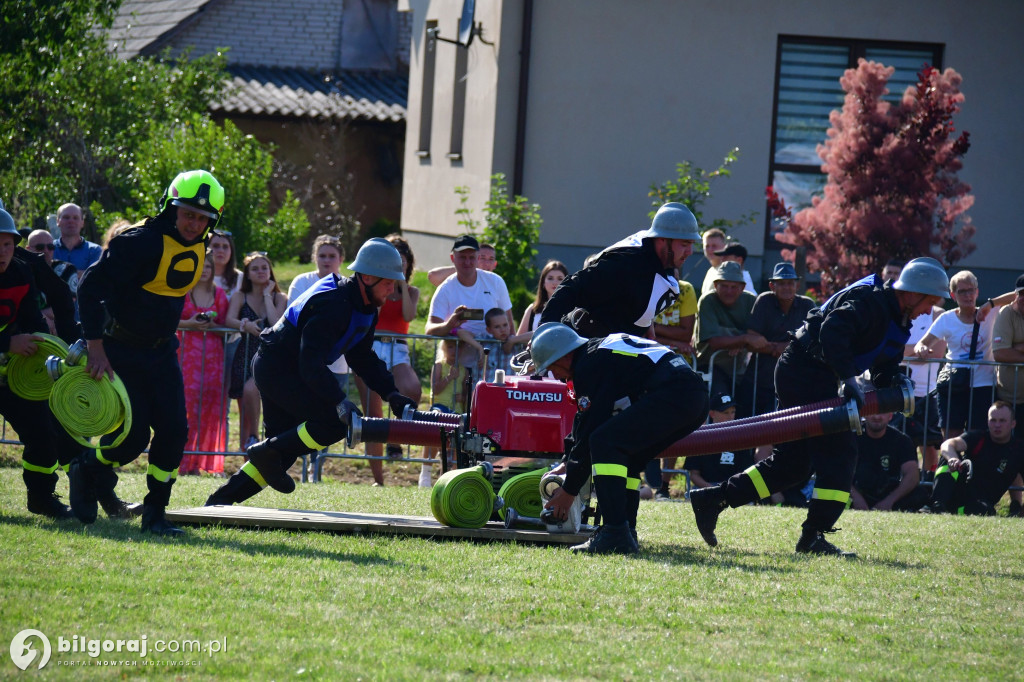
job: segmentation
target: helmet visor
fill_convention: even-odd
[[[184,207],[201,214],[213,220],[216,220],[220,217],[218,213],[209,209],[201,208],[180,199],[175,198],[170,201],[172,205]]]

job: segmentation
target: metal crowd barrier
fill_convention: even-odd
[[[302,481],[320,482],[325,459],[329,458],[439,464],[438,459],[406,456],[399,458],[393,458],[386,455],[374,456],[348,451],[347,443],[343,441],[333,447],[341,451],[328,449],[316,454],[309,462],[304,455],[302,459]],[[770,410],[756,410],[757,400],[757,377],[760,370],[759,353],[739,353],[732,356],[732,372],[729,372],[731,394],[736,402],[738,388],[743,384],[744,390],[749,384],[743,382],[744,371],[751,373],[752,380],[749,385],[753,389],[749,396],[741,396],[744,401],[750,400],[751,415],[776,410],[777,400],[772,401]],[[186,450],[185,454],[236,456],[245,456],[244,450],[231,448],[231,429],[229,388],[232,356],[225,342],[222,402],[221,407],[227,444],[224,451]],[[374,338],[401,339],[408,343],[411,362],[415,362],[417,343],[428,343],[432,345],[430,368],[437,353],[437,346],[443,339],[455,340],[457,347],[462,343],[457,339],[418,334],[397,334],[390,332],[377,332]],[[707,371],[697,370],[695,358],[686,358],[692,368],[702,376],[710,394],[713,382],[713,370],[716,361],[725,350],[719,350],[710,355]],[[964,360],[954,362],[959,366],[984,366],[1013,368],[1015,380],[1018,372],[1024,371],[1024,364],[997,363],[985,360]],[[240,332],[224,327],[215,327],[205,331],[178,329],[193,334],[220,334],[226,337]],[[0,430],[0,444],[11,445],[21,445],[20,440],[9,437],[5,419]],[[244,352],[250,343],[258,343],[258,339],[242,333],[234,352]],[[351,378],[355,374],[350,374],[347,391],[349,398],[359,405],[364,404]],[[946,359],[930,359],[926,360],[915,360],[913,364],[941,366],[946,363]],[[689,472],[681,469],[662,469],[666,473],[684,475],[687,482],[686,491],[689,492]],[[924,419],[925,429],[929,423],[931,401],[926,399]],[[934,395],[937,389],[929,380],[923,393]],[[994,378],[989,397],[989,405],[996,397],[996,388]],[[481,378],[477,373],[477,368],[472,366],[472,386]],[[425,383],[428,394],[430,390],[430,378],[420,376],[421,383]],[[454,411],[464,412],[469,409],[467,405],[452,406]],[[496,344],[493,340],[477,339],[484,346]],[[240,405],[238,421],[240,431],[244,407]],[[196,430],[201,430],[203,416],[201,412]],[[968,428],[984,428],[985,424],[979,425],[971,423]],[[973,393],[969,399],[969,414],[974,398]],[[750,360],[742,366],[740,364],[749,354]],[[1017,404],[1018,398],[1015,392],[1011,402]],[[200,405],[204,388],[200,385]],[[390,417],[390,408],[384,403],[387,413]],[[390,348],[394,352],[395,344]]]

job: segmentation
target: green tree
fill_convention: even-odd
[[[149,138],[138,144],[138,160],[129,178],[132,209],[123,214],[103,212],[97,217],[107,223],[120,216],[133,221],[156,212],[158,203],[171,180],[182,170],[201,167],[211,171],[225,187],[225,204],[221,227],[231,231],[239,253],[251,250],[265,250],[277,260],[301,257],[302,241],[310,229],[309,221],[297,200],[289,191],[282,206],[272,218],[268,216],[270,197],[268,187],[273,167],[271,151],[252,137],[243,133],[229,120],[220,126],[204,115],[195,114],[174,128],[153,130]]]
[[[59,4],[42,0],[14,0],[5,4],[0,33],[0,132],[5,160],[0,172],[0,195],[21,224],[40,219],[68,200],[109,210],[121,210],[129,204],[132,171],[137,159],[136,140],[148,138],[151,130],[170,127],[194,113],[204,112],[213,95],[223,92],[225,56],[211,55],[192,60],[186,55],[172,62],[168,55],[125,61],[108,52],[100,27],[109,26],[120,0],[68,0]]]
[[[706,223],[703,218],[702,206],[711,196],[711,182],[719,178],[726,178],[731,176],[730,166],[738,160],[739,148],[733,148],[726,155],[721,166],[715,170],[709,172],[693,165],[690,161],[683,161],[676,164],[676,178],[664,182],[659,185],[651,184],[648,194],[652,199],[652,209],[648,214],[648,218],[653,218],[658,208],[666,202],[678,202],[687,206],[693,213],[703,232],[712,228],[718,228],[725,232],[734,227],[745,224],[752,223],[756,220],[757,211],[742,216],[737,220],[718,218]]]
[[[496,270],[503,278],[510,291],[523,287],[528,290],[536,286],[538,275],[536,263],[537,250],[535,246],[539,239],[541,226],[543,221],[540,215],[540,206],[521,196],[510,197],[505,175],[499,173],[492,176],[490,195],[485,207],[485,226],[483,230],[484,240],[494,244],[499,251],[500,256]]]

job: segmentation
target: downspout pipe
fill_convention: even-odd
[[[527,119],[527,105],[528,101],[532,32],[533,0],[523,0],[523,9],[518,94],[514,156],[514,164],[512,176],[512,196],[519,196],[523,195],[525,142]]]

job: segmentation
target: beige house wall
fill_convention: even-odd
[[[1024,43],[1017,34],[1024,23],[1024,3],[1008,0],[980,0],[969,3],[950,0],[864,0],[855,4],[806,0],[721,0],[714,2],[587,0],[534,0],[522,193],[541,205],[545,222],[539,245],[542,257],[560,257],[576,268],[587,255],[648,224],[648,185],[673,177],[677,161],[688,160],[705,169],[716,168],[732,146],[741,150],[731,178],[715,182],[713,199],[704,207],[707,217],[735,218],[752,211],[764,212],[763,192],[768,179],[777,38],[784,35],[944,43],[944,65],[961,72],[966,101],[955,122],[972,136],[961,177],[972,185],[977,202],[970,213],[979,230],[977,251],[961,265],[978,270],[988,268],[1018,272],[1024,267],[1019,249],[1005,249],[1008,240],[1020,244],[1016,195],[1024,149],[1024,128],[1018,124],[1024,96],[1016,66],[1024,61]],[[450,131],[454,45],[439,43],[435,88],[432,154],[426,161],[415,156],[419,132],[423,21],[438,18],[442,36],[453,37],[462,0],[405,0],[414,14],[402,218],[402,227],[413,235],[418,257],[426,265],[446,259],[451,236],[457,234],[455,185],[468,185],[476,208],[486,199],[488,177],[495,172],[513,173],[523,0],[477,2],[477,17],[493,47],[477,41],[471,44],[463,162],[445,160]],[[764,250],[764,224],[759,222],[734,233],[749,248],[756,265]]]

